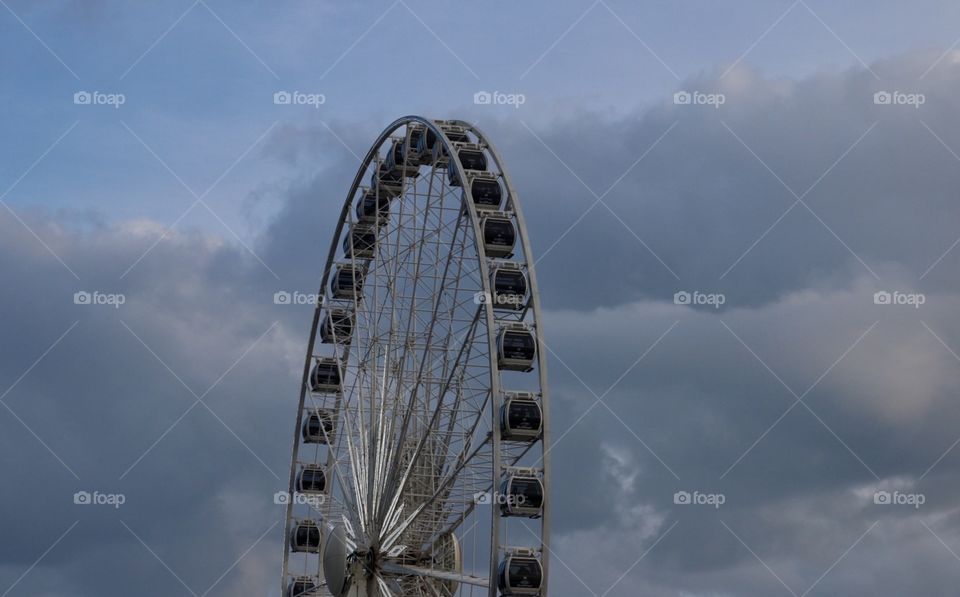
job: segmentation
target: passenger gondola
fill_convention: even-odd
[[[532,550],[526,549],[512,549],[500,563],[498,574],[498,589],[503,597],[539,595],[543,584],[543,570],[540,560]]]
[[[502,202],[502,189],[500,183],[495,175],[489,172],[470,172],[467,176],[471,192],[472,199],[477,210],[499,210]]]
[[[520,265],[512,262],[495,262],[491,269],[490,278],[490,284],[492,293],[491,300],[494,309],[505,310],[520,310],[527,304],[528,282],[527,277]]]
[[[320,465],[312,464],[307,464],[302,467],[298,473],[296,480],[296,488],[299,493],[322,493],[326,487],[326,477],[324,469]]]
[[[310,519],[304,519],[296,522],[290,536],[291,551],[298,552],[312,553],[316,554],[320,552],[321,535],[319,527],[315,521]]]
[[[469,139],[465,128],[458,126],[445,126],[443,129],[446,136],[451,143],[468,143]]]
[[[331,292],[334,298],[352,300],[362,291],[363,285],[363,274],[351,264],[342,264],[337,266],[331,278],[330,287]]]
[[[501,438],[506,441],[512,441],[529,442],[538,439],[542,433],[543,415],[540,404],[533,394],[529,392],[511,392],[506,394],[505,398],[500,410],[500,418]]]
[[[320,328],[320,335],[322,343],[345,343],[349,341],[351,337],[353,329],[353,317],[351,311],[344,309],[329,309],[323,319]]]
[[[437,143],[438,137],[434,131],[427,129],[417,140],[417,153],[422,163],[428,163],[431,161],[442,163],[446,158],[442,151],[442,145]],[[469,138],[465,128],[458,125],[438,123],[444,134],[451,143],[469,143]]]
[[[501,485],[500,491],[503,498],[500,505],[502,516],[517,516],[531,518],[539,518],[542,514],[544,498],[544,488],[542,480],[535,469],[514,469],[509,472]]]
[[[516,230],[513,220],[507,215],[499,212],[483,215],[481,219],[481,226],[486,256],[496,258],[508,258],[513,255],[516,239]]]
[[[379,197],[374,192],[367,190],[356,203],[355,212],[357,220],[365,224],[374,224],[382,226],[387,223],[389,218],[390,206],[390,198],[385,196]]]
[[[399,173],[400,175],[414,178],[419,176],[419,164],[415,158],[411,159],[406,148],[406,143],[405,139],[396,139],[393,143],[388,153],[385,161],[387,169],[392,172]]]
[[[310,411],[303,422],[302,435],[304,443],[311,444],[328,444],[332,439],[335,426],[333,413],[326,409],[315,409]]]
[[[311,391],[319,393],[332,393],[339,392],[341,387],[340,363],[333,358],[318,358],[311,372],[310,379],[310,385]]]
[[[403,173],[398,171],[390,170],[384,162],[380,162],[378,167],[374,171],[371,176],[370,183],[370,187],[374,190],[378,197],[385,197],[391,199],[398,197],[402,192],[403,182]]]
[[[377,243],[377,232],[375,227],[360,225],[351,226],[349,234],[344,235],[342,246],[343,252],[346,259],[372,259],[375,255]]]
[[[459,159],[460,164],[465,171],[486,171],[487,167],[486,155],[483,151],[482,146],[473,144],[458,144],[455,150]],[[459,175],[455,162],[451,160],[448,164],[448,183],[452,186],[461,186]]]
[[[498,365],[501,370],[519,371],[526,372],[531,371],[536,357],[536,339],[534,333],[525,323],[507,323],[501,327],[497,340],[498,356]]]
[[[417,140],[417,151],[422,161],[431,159],[437,140],[437,134],[432,130],[427,129]]]
[[[407,157],[408,161],[418,166],[424,165],[430,163],[430,158],[429,154],[425,156],[420,152],[420,140],[424,135],[425,129],[421,126],[410,126],[409,130],[408,153]]]
[[[297,576],[288,586],[286,597],[313,597],[319,594],[317,590],[319,586],[316,578],[308,576]]]

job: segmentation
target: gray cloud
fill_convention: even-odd
[[[609,595],[734,595],[788,593],[759,557],[798,595],[829,571],[810,594],[952,594],[960,569],[936,536],[956,550],[957,453],[945,453],[958,438],[958,362],[943,344],[960,351],[955,252],[922,276],[957,238],[956,163],[936,137],[959,149],[954,57],[918,81],[931,56],[916,53],[876,64],[880,82],[860,69],[796,81],[770,80],[744,69],[687,80],[680,87],[727,94],[723,108],[663,104],[618,120],[586,113],[535,130],[550,150],[514,120],[483,123],[503,151],[522,194],[543,287],[553,391],[555,499],[554,595],[586,595],[575,574],[599,595],[630,569]],[[120,275],[155,242],[163,228],[151,222],[110,223],[85,215],[23,213],[24,220],[81,277],[78,282],[18,221],[0,211],[2,338],[0,377],[11,384],[75,321],[80,323],[3,399],[49,449],[8,412],[0,409],[0,451],[8,490],[0,493],[6,537],[0,549],[0,587],[9,585],[77,519],[79,523],[17,590],[43,595],[172,594],[185,589],[120,522],[125,523],[195,591],[203,592],[282,515],[271,501],[285,467],[309,310],[272,305],[275,290],[314,291],[333,225],[356,162],[325,129],[280,128],[266,144],[267,155],[308,173],[276,183],[287,203],[252,246],[279,280],[247,252],[205,231],[185,229],[164,238],[121,280]],[[279,569],[280,529],[275,527],[211,593],[268,593]],[[125,493],[129,502],[117,511],[73,506],[72,493],[82,489]],[[877,89],[918,90],[929,97],[922,109],[872,104]],[[874,490],[922,491],[929,499],[921,509],[873,504]],[[127,296],[120,309],[73,305],[73,292],[98,289]],[[673,504],[673,493],[681,490],[724,493],[728,502],[718,509]],[[726,293],[722,309],[673,305],[678,290]],[[604,199],[616,215],[599,204],[551,249],[595,198],[549,151],[554,151],[598,194],[626,174]],[[922,308],[873,304],[877,290],[927,293]],[[356,151],[377,132],[369,124],[333,123]],[[829,170],[815,188],[728,272],[724,273],[796,200],[778,179],[801,195]],[[120,480],[120,476],[226,371],[216,387],[195,407]],[[663,334],[656,346],[579,423],[573,424]],[[878,525],[831,570],[832,565],[878,520]],[[670,129],[643,161],[633,162]]]

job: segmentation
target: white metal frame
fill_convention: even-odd
[[[464,121],[433,121],[415,115],[397,119],[381,133],[364,158],[342,208],[321,278],[320,295],[309,337],[296,418],[288,489],[293,499],[298,467],[315,462],[327,471],[326,499],[319,501],[288,500],[284,536],[282,591],[297,576],[315,576],[322,581],[321,556],[290,552],[291,521],[308,517],[320,520],[324,534],[339,526],[354,560],[353,571],[363,570],[366,583],[355,577],[350,596],[427,595],[497,595],[496,576],[501,559],[517,548],[529,548],[540,557],[543,573],[542,596],[547,595],[550,512],[549,403],[540,300],[530,245],[518,197],[499,154],[481,131]],[[500,209],[513,217],[518,241],[513,259],[526,273],[529,290],[527,305],[513,313],[496,312],[488,300],[468,301],[471,295],[492,296],[490,273],[494,260],[485,254],[480,218],[488,210],[474,206],[469,180],[444,129],[466,131],[487,155],[487,169],[500,179],[504,191]],[[437,135],[437,143],[429,164],[421,165],[419,178],[403,178],[403,189],[392,205],[372,259],[343,257],[339,247],[356,221],[354,206],[396,139],[405,139],[416,126]],[[522,526],[501,517],[499,506],[483,511],[473,496],[498,491],[507,471],[516,466],[536,466],[541,472],[546,494],[540,518],[524,520]],[[500,406],[506,390],[536,393],[542,410],[543,431],[540,441],[520,442],[501,441]],[[497,366],[497,331],[502,323],[526,323],[536,334],[534,373],[501,372]],[[321,346],[333,351],[341,365],[341,391],[318,395],[309,388],[310,370]],[[331,408],[335,414],[332,445],[301,443],[304,413],[314,408]],[[331,296],[328,285],[334,266],[347,260],[364,276],[363,291],[349,301]],[[343,343],[319,343],[319,324],[329,308],[352,308],[352,336]],[[452,570],[450,549],[471,553],[474,562],[459,562],[464,571]],[[449,186],[447,168],[453,168],[464,186]],[[488,523],[490,533],[481,537],[476,527]],[[456,531],[460,541],[443,539]]]

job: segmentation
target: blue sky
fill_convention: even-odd
[[[273,125],[329,125],[357,153],[370,133],[355,135],[346,123],[369,122],[371,131],[400,113],[455,114],[472,118],[522,119],[534,125],[585,111],[613,116],[662,102],[687,77],[723,69],[737,61],[775,77],[801,76],[820,71],[835,72],[909,49],[950,46],[960,34],[950,25],[960,8],[949,2],[924,2],[905,13],[897,2],[874,2],[869,9],[832,3],[745,2],[722,6],[713,2],[495,3],[482,10],[439,8],[433,4],[373,2],[351,5],[318,2],[268,3],[181,2],[150,5],[103,2],[9,2],[4,6],[0,100],[9,107],[0,132],[0,156],[8,185],[70,127],[78,123],[46,162],[5,198],[12,205],[76,211],[94,210],[110,218],[150,217],[169,225],[191,201],[190,193],[133,137],[134,133],[198,194],[208,187]],[[268,184],[296,175],[257,146],[216,186],[209,201],[241,236],[250,239],[277,207]],[[522,93],[528,98],[522,110],[500,109],[495,114],[472,105],[472,94],[480,89]],[[323,94],[327,101],[318,109],[272,105],[272,94],[279,89]],[[73,105],[77,90],[123,93],[127,101],[119,108]],[[209,227],[217,224],[197,215],[186,223]],[[239,199],[250,209],[236,214]]]

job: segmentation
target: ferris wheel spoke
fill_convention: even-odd
[[[351,482],[344,488],[345,492],[352,490],[354,499],[357,506],[357,512],[354,513],[355,522],[360,523],[361,529],[366,530],[366,522],[361,514],[366,511],[366,502],[363,487],[365,487],[365,472],[363,455],[361,446],[356,446],[351,433],[346,433],[347,450],[349,458],[351,476],[348,480]],[[349,410],[345,410],[344,415],[345,428],[351,429],[351,421],[349,417]]]
[[[486,578],[434,569],[411,565],[404,565],[388,562],[382,564],[382,569],[387,573],[400,576],[416,576],[483,587],[489,587],[489,580]]]
[[[378,526],[383,523],[380,514],[389,476],[393,469],[393,464],[399,450],[403,449],[403,443],[399,442],[395,444],[389,441],[384,433],[383,450],[380,461],[376,500],[376,522]],[[408,339],[410,331],[416,318],[415,306],[419,285],[414,283],[410,299],[411,307],[406,324],[406,329],[403,336],[403,349],[400,358],[400,370],[405,371],[408,363],[413,364],[409,359],[411,343]],[[427,208],[424,212],[424,222],[420,229],[420,240],[417,244],[418,250],[414,265],[414,279],[418,279],[428,226],[426,218],[430,204],[428,199]],[[382,403],[381,418],[385,418],[388,413],[389,408],[398,408],[402,403],[402,397],[405,376],[398,376],[396,385],[395,400],[392,404],[387,404],[385,394]],[[392,439],[395,428],[391,424],[390,436]],[[395,423],[397,417],[391,417],[391,423]],[[385,376],[389,363],[384,368]]]
[[[382,597],[393,597],[394,595],[401,596],[401,588],[395,584],[395,588],[391,588],[390,584],[387,579],[382,574],[378,573],[375,578],[376,580],[378,589],[381,593]]]
[[[418,391],[421,385],[426,364],[429,359],[429,351],[425,349],[424,355],[419,364],[418,371],[411,390],[407,409],[404,412],[398,440],[396,444],[396,449],[402,449],[405,444],[409,430],[410,421],[415,410]],[[429,324],[426,335],[426,346],[429,347],[432,340],[436,322],[436,317],[440,303],[440,297],[444,291],[453,255],[451,252],[444,265],[443,273],[441,277],[440,292],[433,300],[433,316]],[[388,476],[387,488],[389,492],[395,492],[398,482],[396,471],[391,471],[392,475]],[[462,219],[466,213],[466,209],[461,209],[459,217]],[[377,519],[382,520],[384,516],[382,510]]]
[[[469,347],[473,344],[465,341],[458,354],[452,372],[439,393],[435,408],[429,423],[418,441],[416,448],[393,496],[385,516],[389,517],[403,495],[411,476],[412,469],[416,466],[427,439],[431,436],[442,412],[443,398],[450,386],[456,366]],[[436,494],[423,506],[432,505],[437,494]],[[476,323],[479,319],[479,309],[473,322]],[[471,327],[471,336],[476,327]],[[420,508],[417,512],[418,515],[424,508]]]
[[[479,416],[474,418],[472,425],[466,432],[461,441],[461,450],[456,456],[454,463],[447,474],[438,476],[438,486],[433,494],[424,502],[424,508],[417,511],[404,526],[408,526],[431,507],[441,496],[447,494],[459,475],[488,444],[490,438],[488,434],[475,448],[470,440],[474,435],[481,420]],[[440,442],[443,451],[440,456],[446,461],[449,452],[456,416],[459,405],[454,405],[449,416],[450,420],[444,440]],[[440,395],[443,396],[452,382],[465,353],[468,354],[473,345],[468,339],[466,343],[462,346],[453,365]],[[489,392],[486,392],[484,400],[481,404],[478,413],[483,413],[489,400]],[[479,311],[478,310],[468,333],[469,337],[475,332]],[[426,438],[433,430],[433,424],[436,420],[436,416],[422,438]],[[404,484],[410,479],[409,467],[404,478]],[[397,494],[402,495],[404,488],[403,484]],[[439,408],[443,405],[438,403],[438,409],[435,413],[440,413]]]
[[[351,465],[361,469],[355,476],[354,487],[359,485],[358,500],[363,504],[362,511],[369,512],[372,505],[380,500],[384,484],[382,472],[388,470],[394,456],[392,452],[388,453],[389,445],[385,440],[385,428],[382,424],[373,428],[380,431],[378,436],[371,432],[368,439],[364,437],[362,425],[359,430],[360,440],[353,443],[351,453]],[[419,257],[422,253],[428,228],[425,215],[424,224],[421,228],[421,237],[416,267],[420,268]],[[384,415],[388,412],[385,397],[381,403],[378,421],[383,424]],[[374,474],[377,478],[367,477],[366,472],[371,463],[376,470]],[[380,449],[376,451],[372,448],[374,437],[381,439],[379,443]],[[362,406],[358,406],[357,422],[363,420]],[[411,316],[408,320],[408,331],[415,316],[415,309],[411,309]],[[414,285],[411,303],[415,306],[417,286]],[[371,385],[371,402],[377,389]],[[403,390],[402,383],[397,383],[398,394]],[[371,341],[371,350],[376,350],[376,344]],[[371,422],[374,418],[373,406],[371,406]],[[404,343],[405,354],[409,347],[409,343]],[[396,265],[397,270],[402,264],[398,259]],[[374,284],[374,293],[380,287]],[[364,526],[369,527],[372,521],[368,521]],[[362,382],[362,375],[358,375],[357,379]],[[374,355],[371,360],[376,361],[378,356]],[[386,366],[382,374],[386,377]],[[386,382],[380,386],[386,389]],[[377,302],[375,293],[373,302]],[[401,360],[406,360],[406,355]],[[368,444],[371,448],[367,449]]]
[[[457,477],[451,476],[439,487],[435,493],[409,515],[402,523],[394,524],[390,530],[390,534],[385,537],[384,544],[393,545],[411,525],[417,522],[419,517],[428,512],[431,506],[444,494],[448,494],[452,483]],[[472,502],[465,502],[462,510],[453,520],[442,526],[437,526],[428,537],[423,537],[420,545],[414,547],[419,548],[432,543],[438,538],[451,533],[461,526],[464,521],[475,508],[476,504]],[[483,492],[489,492],[492,486],[487,486]],[[400,518],[395,516],[394,520]]]

